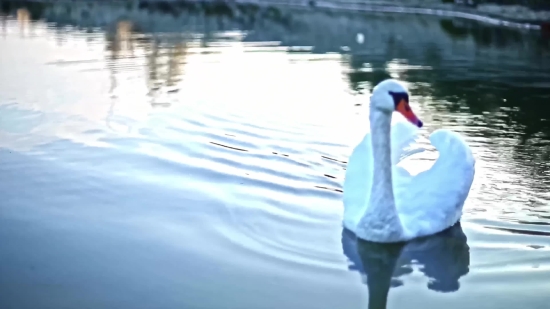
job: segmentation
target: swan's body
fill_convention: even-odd
[[[431,144],[439,151],[439,157],[431,168],[413,176],[404,168],[398,165],[406,156],[423,149],[419,147],[412,151],[407,150],[415,145],[421,123],[408,107],[408,95],[405,88],[399,83],[393,80],[388,80],[379,84],[374,90],[371,98],[370,117],[371,130],[353,151],[348,162],[344,184],[344,226],[355,233],[357,237],[370,241],[381,242],[397,242],[438,233],[452,226],[460,219],[464,203],[473,181],[475,161],[469,147],[459,134],[445,129],[436,130],[430,136]],[[399,104],[400,110],[410,122],[401,121],[391,125],[391,116]],[[404,108],[400,103],[407,104]]]

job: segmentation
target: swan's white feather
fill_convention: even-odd
[[[406,177],[394,177],[394,197],[401,221],[405,231],[405,238],[409,239],[433,234],[441,231],[455,224],[461,217],[464,203],[473,181],[475,161],[470,149],[461,136],[455,132],[441,128],[430,135],[430,140],[439,153],[439,157],[431,168],[414,176]]]
[[[344,188],[344,226],[353,231],[365,209],[369,198],[373,172],[372,150],[371,135],[369,131],[354,149],[348,160],[343,188]],[[396,121],[392,123],[391,134],[392,165],[394,166],[394,172],[399,174],[404,173],[408,175],[407,170],[396,166],[403,158],[419,151],[414,149],[421,149],[418,147],[413,147],[418,136],[418,128],[398,116]]]
[[[439,157],[430,168],[413,176],[408,172],[407,167],[398,165],[406,158],[413,154],[425,151],[425,147],[420,146],[417,142],[419,138],[419,130],[413,125],[405,121],[397,121],[392,124],[391,135],[392,175],[393,180],[394,196],[397,210],[404,229],[403,241],[437,233],[455,224],[461,217],[463,205],[473,180],[475,161],[470,148],[459,134],[445,129],[436,130],[430,136],[430,141],[439,153]],[[370,190],[372,184],[373,168],[371,134],[367,133],[363,139],[354,149],[349,159],[344,182],[344,226],[354,232],[358,223],[368,206]]]

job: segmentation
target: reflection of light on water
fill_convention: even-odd
[[[341,77],[340,54],[314,55],[307,52],[312,47],[281,47],[279,42],[242,42],[243,34],[219,33],[215,36],[225,38],[217,43],[209,43],[203,48],[197,42],[204,39],[199,35],[160,35],[153,37],[136,33],[131,22],[119,21],[113,31],[90,42],[85,35],[70,35],[64,32],[64,41],[70,43],[60,47],[47,46],[42,53],[54,55],[55,61],[50,61],[54,72],[61,72],[69,85],[84,80],[94,80],[93,87],[86,87],[95,93],[70,94],[80,102],[58,110],[97,123],[97,119],[107,119],[108,125],[114,132],[128,134],[137,130],[139,126],[150,119],[154,107],[169,107],[175,103],[180,106],[198,101],[205,105],[201,109],[212,108],[218,112],[236,115],[246,113],[257,121],[285,127],[288,123],[335,124],[327,127],[315,125],[321,136],[338,138],[345,135],[346,128],[333,121],[342,108],[334,108],[334,102],[339,101],[345,106],[352,106],[344,102],[352,97],[340,96],[348,87]],[[61,33],[53,28],[44,27],[46,36],[58,37]],[[75,57],[83,42],[90,44],[87,52]],[[62,92],[83,91],[75,85],[70,86]],[[67,97],[56,88],[50,97]],[[240,98],[227,105],[227,97]],[[39,108],[47,112],[47,104],[41,103]],[[242,82],[261,79],[261,83]],[[288,78],[289,71],[293,76],[292,80]],[[94,48],[103,45],[104,50]],[[108,97],[103,96],[108,88]],[[215,52],[204,54],[206,50]]]
[[[332,105],[336,101],[342,101],[341,92],[346,88],[340,77],[341,66],[338,61],[310,61],[311,55],[300,53],[288,53],[285,47],[274,48],[270,47],[259,48],[256,44],[232,41],[229,43],[217,44],[216,53],[205,55],[196,53],[194,48],[190,48],[186,66],[186,86],[185,93],[202,96],[204,100],[215,102],[224,102],[229,95],[239,98],[236,102],[232,102],[230,106],[219,106],[215,109],[222,109],[229,108],[232,113],[246,110],[247,114],[252,115],[257,119],[264,119],[268,121],[277,119],[284,120],[285,124],[297,122],[298,118],[303,122],[317,122],[324,117],[328,123],[331,117],[327,111],[333,111],[334,107],[327,109],[327,105]],[[262,83],[245,83],[238,80],[253,80],[259,79]],[[324,56],[316,55],[317,60]],[[288,79],[288,74],[294,77]],[[330,59],[334,56],[326,55]],[[343,85],[335,88],[334,85]]]
[[[363,34],[361,33],[357,33],[356,38],[357,43],[359,44],[363,44],[365,39]]]
[[[405,78],[404,74],[412,70],[432,70],[431,66],[414,65],[410,65],[406,59],[394,59],[387,62],[385,68],[392,78],[404,80]]]
[[[107,121],[109,127],[115,131],[122,132],[133,131],[129,126],[135,121],[123,121],[124,118],[143,121],[148,119],[152,108],[161,107],[169,107],[174,99],[174,95],[178,92],[183,72],[182,68],[185,63],[186,47],[185,37],[177,36],[147,36],[134,32],[134,25],[127,21],[122,21],[117,24],[115,35],[106,35],[108,42],[106,48],[110,51],[108,64],[111,74],[111,94],[112,104]],[[141,81],[147,86],[142,87]],[[144,68],[147,73],[142,74]],[[126,117],[120,117],[116,115],[123,115]]]

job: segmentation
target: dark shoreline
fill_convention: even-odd
[[[270,10],[274,12],[281,8],[287,8],[311,10],[321,10],[352,12],[376,12],[420,14],[442,16],[474,20],[479,22],[508,27],[524,29],[550,31],[550,20],[528,18],[519,14],[514,18],[503,17],[497,13],[482,12],[477,9],[448,3],[440,3],[426,2],[421,4],[417,3],[409,3],[402,6],[396,6],[391,3],[387,5],[373,4],[368,1],[364,2],[337,0],[328,1],[314,0],[293,1],[289,0],[266,0],[262,1],[254,0],[0,0],[0,5],[4,6],[9,3],[23,5],[23,4],[38,3],[47,4],[74,3],[121,4],[125,4],[130,7],[149,8],[169,14],[181,7],[230,12],[236,9],[241,10],[248,8],[255,10]]]

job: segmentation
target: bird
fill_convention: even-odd
[[[343,186],[343,203],[344,207],[343,226],[361,239],[372,242],[387,243],[405,242],[417,238],[435,234],[449,228],[460,221],[465,201],[470,191],[475,175],[475,159],[470,147],[459,133],[448,129],[438,129],[430,134],[429,140],[439,153],[439,157],[430,168],[414,175],[407,170],[407,164],[412,162],[405,159],[428,148],[418,145],[418,139],[423,123],[416,115],[409,104],[409,91],[402,81],[394,79],[386,79],[375,86],[371,93],[369,110],[370,130],[352,151],[347,163]],[[392,118],[395,113],[402,114],[401,120],[392,123]]]

